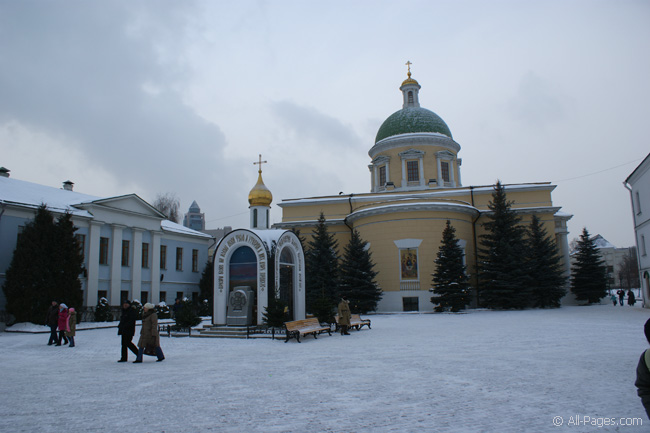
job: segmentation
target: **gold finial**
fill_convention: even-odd
[[[407,75],[408,75],[407,79],[403,81],[402,85],[410,84],[414,84],[419,85],[416,80],[415,80],[411,78],[411,75],[410,66],[413,64],[409,61],[408,60],[405,64],[408,68],[408,70]]]
[[[262,164],[265,163],[269,163],[266,161],[262,161],[262,157],[260,153],[259,156],[259,161],[252,164],[257,165],[259,164],[260,167],[259,168],[258,173],[262,173]]]
[[[407,65],[408,69],[408,73],[407,74],[409,78],[411,78],[411,74],[410,67],[412,63],[409,61],[411,60],[407,61],[405,65]]]

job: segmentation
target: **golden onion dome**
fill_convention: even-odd
[[[258,180],[255,186],[253,187],[248,196],[248,199],[250,206],[262,206],[266,207],[270,206],[273,198],[271,192],[265,185],[262,179],[262,172],[260,169],[258,172]]]
[[[408,78],[402,82],[402,86],[409,84],[412,84],[419,85],[419,84],[416,80],[411,78],[411,72],[408,72]]]
[[[408,60],[406,64],[408,68],[407,76],[408,74],[408,78],[407,79],[403,81],[402,86],[409,84],[414,84],[419,86],[419,84],[416,80],[411,78],[411,74],[410,67],[412,63],[409,61]]]

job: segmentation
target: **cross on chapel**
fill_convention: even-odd
[[[260,155],[259,153],[259,160],[260,161],[252,163],[255,165],[259,165],[259,168],[258,173],[261,173],[262,171],[262,164],[265,163],[269,163],[266,161],[262,161],[261,153]]]

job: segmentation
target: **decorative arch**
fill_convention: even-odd
[[[237,250],[242,247],[248,247],[254,252],[257,262],[257,287],[255,291],[257,312],[256,319],[258,324],[263,323],[263,315],[268,305],[268,290],[272,290],[272,295],[277,296],[277,290],[280,286],[280,276],[281,256],[290,257],[296,266],[292,274],[293,315],[294,320],[305,319],[304,255],[299,239],[295,234],[289,231],[279,230],[262,230],[256,231],[240,229],[231,232],[221,239],[214,253],[213,324],[220,325],[226,325],[228,296],[230,291],[230,261]],[[268,251],[274,244],[276,253],[274,263],[269,263]],[[274,266],[275,281],[268,281],[269,266]]]

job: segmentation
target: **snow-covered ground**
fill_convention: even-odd
[[[0,333],[0,364],[2,371],[0,406],[0,432],[434,432],[650,432],[650,424],[634,388],[635,370],[640,354],[649,346],[642,331],[650,310],[625,306],[600,305],[588,307],[565,307],[561,309],[499,312],[476,310],[463,314],[416,314],[372,315],[372,330],[351,331],[351,336],[332,335],[296,342],[186,338],[161,338],[166,359],[162,364],[147,356],[143,364],[119,363],[120,340],[114,328],[78,331],[75,348],[47,346],[48,334]],[[621,422],[638,424],[624,427]]]

